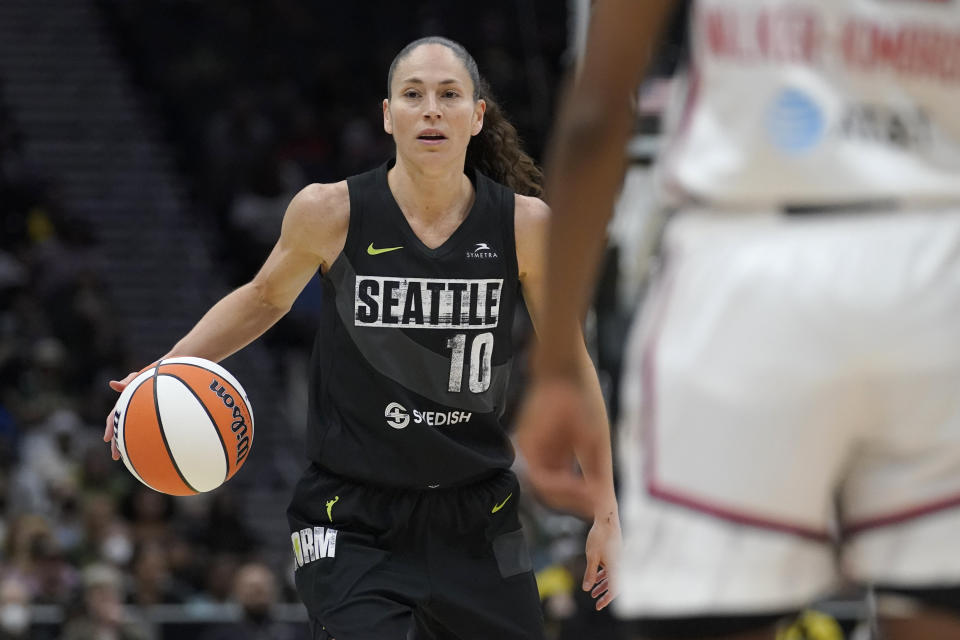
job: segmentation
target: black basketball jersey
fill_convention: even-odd
[[[513,449],[499,421],[503,411],[512,356],[511,325],[520,290],[514,233],[514,192],[475,171],[471,177],[476,193],[474,204],[463,222],[441,246],[430,250],[413,232],[388,187],[387,173],[392,161],[372,171],[349,178],[350,220],[344,249],[324,276],[324,305],[312,359],[307,443],[310,460],[333,473],[373,484],[409,488],[435,488],[465,484],[512,465]]]

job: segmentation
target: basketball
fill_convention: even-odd
[[[246,460],[252,444],[254,432],[252,409],[246,394],[237,380],[220,365],[204,359],[192,357],[177,357],[163,360],[140,373],[122,392],[114,409],[115,440],[124,464],[137,479],[156,491],[172,495],[192,495],[213,490],[233,476]]]

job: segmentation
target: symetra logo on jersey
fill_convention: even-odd
[[[498,324],[503,279],[453,279],[397,278],[357,275],[355,294],[355,326],[400,327],[430,329],[474,329],[495,328]]]
[[[498,258],[498,254],[490,247],[488,243],[483,242],[475,243],[474,250],[466,252],[466,259],[493,259]]]

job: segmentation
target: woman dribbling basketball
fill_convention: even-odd
[[[345,640],[390,639],[427,638],[524,640],[543,637],[539,599],[517,514],[519,486],[510,468],[514,453],[500,422],[512,352],[509,325],[522,290],[535,321],[539,303],[547,206],[533,195],[539,193],[539,173],[518,145],[515,132],[486,94],[473,59],[458,43],[428,37],[406,46],[391,65],[383,111],[384,128],[396,142],[396,158],[376,169],[338,183],[309,185],[294,198],[286,213],[279,241],[255,278],[217,303],[168,355],[190,355],[218,361],[250,343],[281,318],[316,271],[321,271],[327,296],[313,358],[307,451],[311,464],[297,486],[288,514],[297,566],[296,584],[309,612],[315,638]],[[603,607],[614,595],[607,588],[608,547],[619,539],[606,420],[596,375],[580,340],[581,366],[594,391],[595,433],[577,450],[586,480],[603,496],[587,545],[589,568],[584,582]]]

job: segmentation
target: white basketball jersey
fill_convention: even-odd
[[[697,0],[692,13],[691,61],[682,103],[673,110],[659,175],[668,194],[718,207],[758,207],[855,203],[884,200],[901,203],[960,202],[960,0]]]

